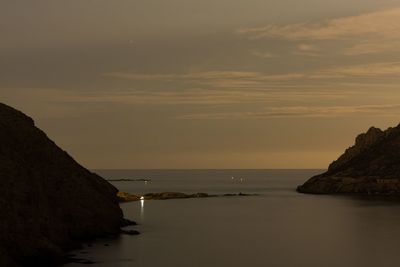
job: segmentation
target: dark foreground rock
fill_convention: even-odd
[[[328,171],[320,175],[311,178],[305,183],[297,188],[298,191],[304,193],[327,194],[351,194],[374,195],[400,195],[400,124],[398,127],[390,128],[385,131],[372,127],[366,133],[359,135],[356,139],[355,145],[346,150],[345,153],[330,165]]]
[[[118,192],[118,195],[120,202],[129,202],[143,200],[161,200],[176,199],[199,198],[222,197],[245,196],[257,196],[257,194],[246,194],[242,193],[234,194],[212,195],[211,194],[203,193],[187,194],[179,192],[171,192],[149,193],[142,195],[144,196],[132,194],[124,192]]]
[[[66,258],[65,251],[76,247],[79,242],[100,236],[118,234],[121,226],[128,225],[128,221],[123,220],[123,214],[118,204],[117,189],[97,175],[87,170],[81,166],[47,137],[45,133],[35,127],[33,120],[22,113],[4,104],[0,104],[0,235],[0,266],[51,266],[61,262]]]

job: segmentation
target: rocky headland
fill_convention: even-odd
[[[302,193],[325,194],[349,194],[372,195],[400,195],[400,125],[383,131],[377,128],[372,127],[367,132],[360,135],[356,138],[355,145],[347,149],[344,154],[331,164],[326,172],[311,178],[301,186],[298,186],[297,190]]]
[[[47,137],[45,133],[36,127],[32,119],[20,112],[4,104],[0,104],[0,231],[0,266],[50,266],[58,264],[66,260],[65,252],[77,246],[82,241],[106,235],[112,235],[120,233],[120,227],[124,226],[129,223],[124,220],[117,195],[118,190],[102,178],[81,166],[70,156]]]

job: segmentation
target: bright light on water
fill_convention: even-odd
[[[143,221],[144,215],[144,198],[142,195],[140,202],[141,209],[140,212],[140,216]]]

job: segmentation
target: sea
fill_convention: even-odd
[[[310,177],[324,170],[96,170],[95,172],[107,179],[140,179],[136,181],[116,181],[112,182],[119,190],[135,194],[143,194],[151,192],[171,192],[221,194],[236,193],[259,194],[255,196],[242,196],[164,200],[147,200],[120,204],[125,216],[139,224],[131,229],[138,230],[141,234],[137,236],[123,235],[114,239],[101,239],[83,245],[83,249],[73,252],[78,258],[86,260],[94,266],[121,267],[135,266],[140,267],[172,266],[177,267],[232,267],[236,266],[301,267],[370,267],[400,266],[399,246],[400,242],[400,201],[392,199],[326,195],[309,195],[297,193],[295,189]],[[82,263],[71,263],[64,266],[82,266]]]

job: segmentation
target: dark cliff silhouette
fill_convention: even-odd
[[[46,266],[55,264],[65,259],[65,251],[76,246],[77,242],[99,236],[118,233],[121,226],[126,223],[118,204],[117,189],[97,175],[82,167],[47,137],[45,133],[36,128],[32,119],[20,112],[0,103],[0,266]]]
[[[359,135],[356,139],[355,145],[346,150],[345,153],[330,165],[328,171],[320,175],[313,177],[297,188],[299,192],[308,193],[331,194],[357,194],[380,195],[400,195],[400,125],[383,131],[377,128],[372,127],[366,133]]]

